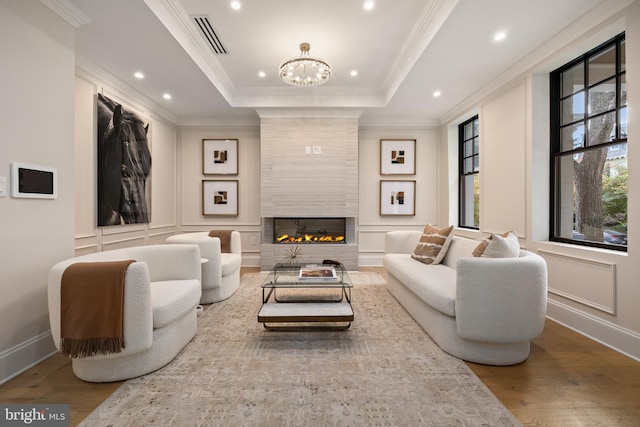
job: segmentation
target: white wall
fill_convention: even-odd
[[[526,116],[525,85],[522,81],[505,93],[483,105],[479,115],[480,131],[480,170],[485,173],[480,174],[481,193],[480,198],[480,214],[482,231],[501,233],[508,230],[513,231],[518,237],[526,236],[526,193],[525,120]]]
[[[208,231],[214,228],[239,230],[242,240],[243,266],[260,266],[259,254],[261,233],[260,196],[260,131],[258,126],[210,126],[208,127],[185,127],[180,130],[179,161],[178,174],[179,178],[180,212],[181,222],[179,227],[181,232]],[[226,176],[204,175],[202,168],[202,139],[238,139],[238,151],[239,167],[237,176],[225,175]],[[215,217],[202,215],[202,180],[238,180],[238,216]]]
[[[177,230],[178,207],[177,178],[177,128],[175,124],[155,113],[153,106],[143,105],[141,99],[113,79],[76,67],[73,27],[38,1],[4,2],[0,4],[0,53],[3,57],[0,90],[10,102],[2,103],[0,132],[0,176],[6,177],[9,185],[9,167],[11,160],[53,167],[58,169],[58,198],[54,200],[0,198],[2,247],[1,245],[0,291],[5,296],[0,303],[0,382],[5,381],[55,351],[50,335],[47,302],[47,280],[49,269],[58,261],[79,254],[132,246],[161,243]],[[151,223],[106,227],[96,227],[96,96],[99,91],[148,119],[152,160],[151,183]]]
[[[628,253],[549,242],[549,92],[548,73],[622,31],[626,31],[628,101],[631,109],[640,102],[640,2],[636,1],[622,13],[605,20],[597,25],[570,32],[571,38],[552,40],[549,44],[564,47],[552,53],[525,72],[475,100],[472,109],[479,112],[481,143],[480,198],[481,204],[479,236],[489,232],[515,230],[523,246],[542,255],[547,262],[549,273],[549,291],[548,317],[640,360],[640,311],[637,306],[640,299],[640,254],[636,247],[640,239],[640,231],[633,225],[640,207],[640,169],[632,166],[640,161],[640,152],[633,143],[640,133],[639,117],[629,114],[629,128],[629,248]],[[440,173],[449,183],[439,187],[439,218],[456,218],[450,198],[455,196],[455,192],[447,193],[456,186],[451,182],[455,174]],[[451,152],[451,144],[457,143],[457,124],[461,120],[455,119],[442,124],[438,151],[442,157]],[[445,157],[450,169],[457,166],[456,158]],[[466,102],[452,116],[470,109]]]
[[[54,349],[50,335],[47,304],[47,281],[49,268],[60,259],[73,255],[74,203],[74,149],[73,145],[74,79],[75,54],[73,29],[41,3],[33,1],[0,2],[0,55],[1,59],[0,92],[5,100],[0,107],[0,175],[10,184],[10,162],[15,161],[53,167],[58,170],[58,198],[54,200],[12,198],[9,194],[0,199],[0,295],[0,382],[51,353]]]
[[[359,134],[359,215],[358,220],[359,266],[381,266],[384,249],[385,231],[410,228],[422,231],[427,223],[442,226],[449,225],[444,223],[438,225],[436,217],[438,200],[437,195],[437,187],[444,184],[438,180],[438,158],[437,130],[426,128],[361,128]],[[380,175],[380,139],[416,139],[416,172],[415,176],[403,175]],[[416,180],[416,216],[380,216],[380,180]]]

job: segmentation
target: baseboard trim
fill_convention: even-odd
[[[0,353],[0,386],[25,371],[41,362],[57,352],[50,331],[47,331],[24,342],[12,348]]]
[[[358,257],[358,267],[383,267],[383,259],[384,253],[363,253],[361,252]]]
[[[242,267],[260,267],[260,254],[258,253],[248,253],[244,252],[242,255]]]
[[[566,304],[553,300],[549,299],[547,305],[547,317],[552,320],[574,331],[635,360],[640,362],[640,334],[579,310]]]

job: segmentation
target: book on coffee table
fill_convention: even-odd
[[[307,266],[302,266],[300,269],[298,279],[299,281],[312,282],[338,282],[339,278],[336,273],[335,267],[331,265],[309,265]]]

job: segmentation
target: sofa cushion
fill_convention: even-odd
[[[519,241],[516,235],[510,231],[502,234],[497,234],[493,233],[485,239],[473,250],[473,257],[501,258],[508,257],[518,257],[520,252]]]
[[[451,317],[455,317],[456,275],[456,270],[447,266],[441,264],[437,265],[427,265],[412,259],[411,255],[407,254],[386,254],[383,260],[386,271],[397,279],[427,304],[437,310]]]
[[[169,280],[165,281],[150,282],[151,294],[151,302],[153,317],[153,328],[155,329],[163,327],[171,323],[188,311],[193,309],[199,302],[201,294],[201,283],[197,280]]]
[[[479,241],[464,237],[455,236],[452,241],[447,251],[445,258],[441,262],[441,264],[446,265],[452,268],[456,269],[458,260],[464,257],[471,257],[472,252],[477,245]]]
[[[438,229],[430,224],[427,224],[419,241],[411,257],[416,260],[426,264],[438,264],[442,261],[453,238],[453,225],[442,229]]]

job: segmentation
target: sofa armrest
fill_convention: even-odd
[[[547,270],[545,260],[538,255],[522,250],[519,258],[478,258],[470,257],[460,258],[457,263],[457,283],[455,308],[457,331],[462,338],[495,343],[513,343],[527,341],[537,337],[543,330],[546,313],[547,291]]]
[[[120,353],[105,355],[94,356],[90,359],[104,359],[124,356],[141,352],[151,348],[153,337],[153,322],[151,300],[150,280],[147,265],[143,262],[135,262],[130,264],[125,275],[124,305],[124,338],[125,346]],[[72,258],[55,264],[49,272],[48,283],[48,299],[49,317],[52,337],[56,348],[60,351],[61,327],[60,321],[61,311],[61,282],[62,276],[67,267],[80,260]]]
[[[240,232],[234,230],[231,234],[230,248],[230,252],[236,254],[241,255],[242,252],[241,247],[241,236]]]
[[[199,246],[201,257],[209,261],[201,265],[201,281],[205,289],[220,286],[222,278],[221,253],[221,243],[219,237],[210,237],[207,232],[198,232],[196,233],[188,233],[171,236],[166,239],[166,243],[177,244],[195,244]]]
[[[160,244],[156,245],[127,248],[124,251],[134,259],[145,262],[148,267],[151,282],[171,280],[182,280],[184,279],[201,281],[201,257],[199,245],[194,244]]]
[[[408,254],[413,253],[422,235],[422,231],[410,230],[401,230],[397,231],[390,231],[385,234],[385,253],[403,253]]]

